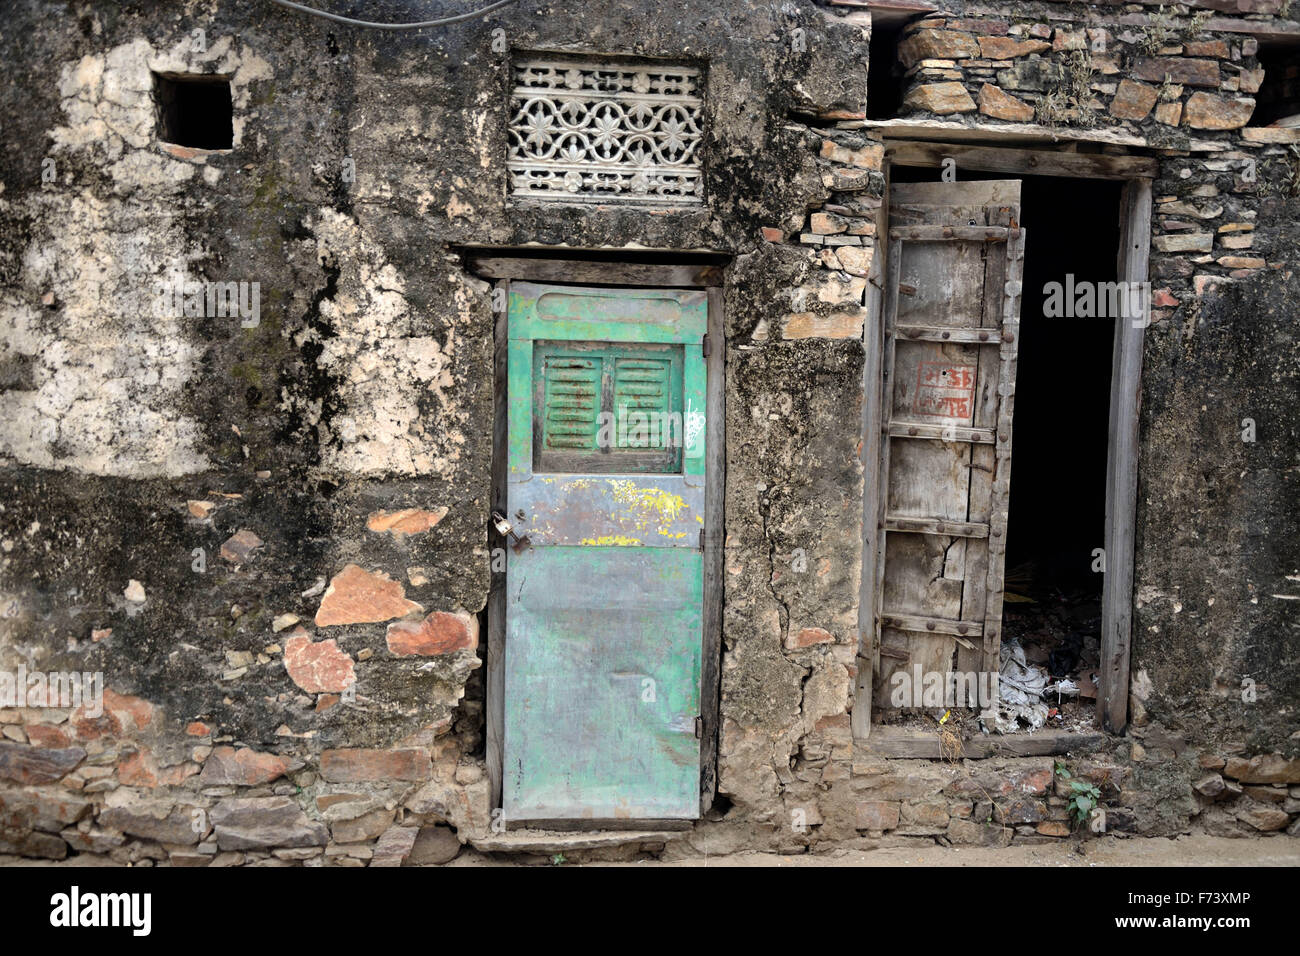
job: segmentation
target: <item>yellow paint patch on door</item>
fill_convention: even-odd
[[[658,488],[640,488],[630,481],[613,481],[611,484],[615,501],[644,517],[656,516],[662,522],[669,523],[676,520],[688,506],[681,496]]]

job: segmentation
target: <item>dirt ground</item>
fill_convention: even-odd
[[[1193,867],[1203,866],[1300,867],[1300,838],[1282,836],[1269,838],[1237,839],[1197,835],[1175,838],[1106,838],[1077,843],[995,848],[888,848],[870,851],[846,851],[838,854],[787,856],[764,854],[744,854],[655,865],[674,866],[776,866],[780,867],[825,866],[953,867],[966,866],[1019,867],[1113,867],[1146,866]]]
[[[1001,867],[1120,867],[1143,866],[1174,867],[1229,866],[1254,867],[1300,867],[1300,837],[1275,836],[1266,838],[1236,839],[1198,835],[1175,838],[1106,838],[1081,842],[1002,848],[890,848],[867,851],[843,851],[819,855],[735,854],[670,862],[649,861],[584,864],[595,866],[668,867],[828,867],[841,866],[938,867],[982,866]],[[59,862],[0,856],[0,867],[91,866],[113,866],[106,857],[81,857]],[[483,855],[467,848],[449,865],[456,867],[518,866],[518,861]]]
[[[735,854],[670,862],[587,863],[592,866],[713,867],[824,867],[847,866],[934,867],[988,866],[993,867],[1123,867],[1142,866],[1175,867],[1230,866],[1253,867],[1300,867],[1300,838],[1284,836],[1233,839],[1199,834],[1175,838],[1108,838],[1041,846],[1020,846],[1004,848],[889,848],[867,851],[843,851],[819,855]],[[449,865],[456,866],[490,866],[511,864],[467,851]]]

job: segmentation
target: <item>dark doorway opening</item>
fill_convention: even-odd
[[[1022,648],[1026,664],[1047,672],[1053,684],[1065,679],[1079,691],[1050,694],[1048,727],[1073,727],[1093,723],[1100,653],[1110,409],[1118,270],[1121,182],[973,172],[960,172],[957,179],[1021,179],[1021,224],[1026,231],[1020,335],[1012,436],[1013,445],[1005,573],[1002,645]],[[896,182],[938,181],[939,169],[893,166],[890,179]]]
[[[1012,437],[1013,445],[1003,621],[1004,640],[1018,639],[1028,662],[1045,667],[1053,679],[1069,679],[1080,687],[1080,694],[1056,701],[1064,720],[1079,704],[1090,721],[1097,692],[1095,674],[1100,659],[1101,605],[1104,576],[1105,509],[1110,397],[1116,319],[1108,292],[1117,280],[1121,185],[1115,182],[1028,177],[1023,182],[1023,223],[1026,233],[1020,345]],[[1093,288],[1091,309],[1085,296]]]
[[[168,74],[154,74],[160,138],[165,142],[192,148],[213,150],[233,148],[233,103],[229,78],[223,76]]]

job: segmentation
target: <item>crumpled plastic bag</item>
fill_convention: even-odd
[[[1027,662],[1023,649],[1016,641],[1004,640],[1001,647],[998,701],[992,713],[986,712],[980,716],[987,732],[990,721],[994,730],[1004,734],[1018,731],[1022,720],[1033,730],[1043,727],[1049,717],[1049,707],[1042,699],[1050,680],[1050,675],[1042,668]]]
[[[1064,678],[1060,680],[1048,685],[1044,689],[1044,694],[1048,697],[1055,695],[1059,703],[1060,698],[1077,696],[1080,692],[1080,687],[1078,683],[1067,678]]]

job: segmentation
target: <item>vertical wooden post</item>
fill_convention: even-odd
[[[864,333],[863,405],[860,458],[863,470],[862,531],[862,562],[859,597],[857,670],[851,715],[851,730],[854,738],[865,739],[870,735],[875,669],[875,649],[878,624],[877,609],[878,526],[880,510],[878,492],[880,476],[880,444],[885,441],[882,426],[883,386],[881,376],[883,354],[882,321],[884,303],[883,288],[887,255],[889,176],[889,158],[887,154],[883,161],[885,185],[881,206],[877,216],[875,252],[868,279]]]
[[[700,705],[701,711],[701,816],[711,808],[717,787],[718,735],[724,580],[725,514],[725,436],[726,432],[725,325],[723,318],[723,289],[718,285],[708,288],[708,340],[706,394],[705,546],[703,568],[703,622]]]
[[[1106,498],[1105,573],[1103,588],[1100,683],[1097,705],[1099,721],[1106,732],[1121,733],[1127,724],[1134,578],[1134,542],[1136,519],[1142,355],[1145,325],[1149,319],[1149,299],[1142,295],[1143,314],[1137,318],[1122,316],[1116,319],[1110,408]],[[1152,195],[1150,180],[1131,180],[1124,186],[1121,203],[1121,241],[1117,271],[1120,282],[1147,283],[1148,273]]]
[[[490,588],[487,606],[487,667],[485,679],[486,730],[485,755],[490,787],[490,805],[493,809],[501,807],[503,764],[504,693],[504,654],[506,603],[505,576],[503,570],[490,573]],[[494,401],[491,505],[491,509],[506,514],[508,396],[508,310],[510,279],[496,282],[493,292],[495,298],[498,290],[504,294],[506,306],[496,313],[494,335]],[[490,533],[487,538],[491,563],[493,538]]]

